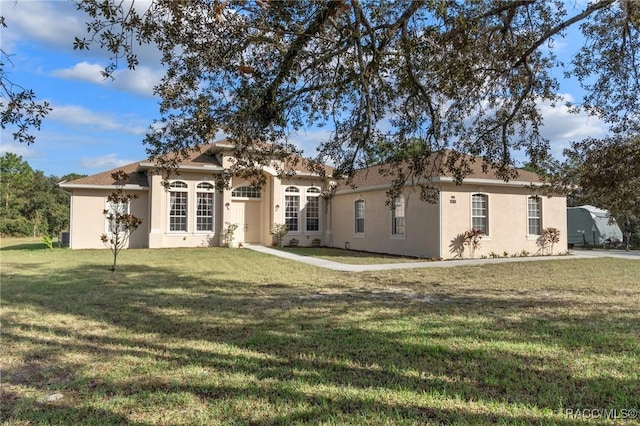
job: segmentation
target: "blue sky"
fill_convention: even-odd
[[[152,89],[162,76],[158,51],[146,45],[139,52],[140,66],[134,71],[118,70],[115,81],[102,79],[100,72],[108,62],[108,55],[96,47],[89,51],[73,51],[73,37],[85,34],[85,17],[68,1],[0,0],[0,15],[5,17],[8,28],[2,30],[0,42],[3,50],[11,55],[11,63],[5,69],[12,82],[35,91],[38,99],[49,101],[53,110],[45,119],[34,144],[28,146],[13,141],[11,128],[1,130],[0,154],[11,152],[20,155],[36,170],[41,170],[47,175],[61,176],[70,173],[93,174],[146,158],[145,148],[142,142],[147,128],[158,115],[158,99],[153,96]],[[558,156],[570,141],[590,137],[605,135],[605,125],[594,118],[569,113],[562,107],[553,109],[547,104],[540,104],[545,118],[543,135],[551,140],[553,153]],[[317,129],[310,129],[294,138],[294,142],[308,153],[313,155],[318,144],[327,133]],[[553,46],[559,56],[569,55],[581,45],[578,35],[556,41]],[[578,99],[580,92],[572,81],[564,81],[560,89],[567,98]]]

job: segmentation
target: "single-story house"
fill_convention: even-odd
[[[469,257],[470,251],[462,245],[461,234],[470,229],[481,229],[484,234],[475,255],[535,253],[540,251],[540,237],[545,227],[560,229],[561,241],[555,245],[555,253],[566,250],[566,197],[562,195],[548,197],[538,195],[539,177],[532,172],[520,171],[518,179],[507,182],[484,173],[479,162],[460,186],[450,176],[435,176],[432,182],[439,187],[439,199],[433,204],[421,201],[417,190],[409,185],[391,206],[386,202],[390,179],[376,172],[376,167],[358,171],[351,186],[306,171],[301,166],[284,174],[278,173],[278,165],[262,168],[266,183],[258,190],[242,177],[233,176],[228,189],[216,190],[217,177],[233,163],[232,146],[223,140],[204,147],[181,163],[176,174],[164,185],[156,164],[150,161],[133,163],[119,168],[130,174],[123,190],[139,196],[130,205],[130,213],[142,219],[144,224],[131,235],[128,248],[153,248],[219,246],[224,244],[224,235],[230,223],[238,225],[233,240],[239,244],[273,244],[271,232],[274,224],[287,224],[289,229],[284,239],[285,245],[296,239],[300,246],[317,245],[427,258],[452,258],[461,256]],[[109,230],[103,212],[107,207],[107,197],[116,187],[111,175],[114,170],[59,184],[71,193],[70,248],[104,248],[100,237]]]

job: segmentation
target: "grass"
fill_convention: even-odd
[[[115,280],[109,275],[110,253],[103,250],[48,250],[41,244],[4,242],[0,253],[2,265],[1,420],[6,424],[217,424],[240,425],[265,424],[593,424],[605,421],[593,414],[573,416],[565,410],[591,409],[628,410],[640,408],[640,262],[620,259],[572,259],[354,274],[333,272],[244,250],[217,249],[132,250],[121,253],[121,270]],[[619,418],[610,424],[637,424],[637,420]],[[46,403],[46,397],[58,392],[63,398]]]
[[[302,256],[314,257],[345,264],[356,264],[360,265],[367,264],[384,264],[399,263],[424,262],[426,259],[423,259],[386,254],[373,253],[353,250],[345,250],[336,248],[318,247],[314,248],[304,247],[276,247],[276,249],[288,252]]]

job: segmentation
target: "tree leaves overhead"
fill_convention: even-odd
[[[162,51],[167,73],[155,92],[161,97],[161,118],[146,139],[150,155],[158,156],[172,152],[186,153],[190,148],[209,141],[218,131],[224,131],[236,145],[237,167],[252,166],[295,151],[286,138],[299,129],[327,126],[333,133],[318,149],[316,160],[334,164],[338,175],[351,175],[356,168],[366,166],[372,147],[384,140],[398,146],[397,152],[419,140],[429,148],[420,152],[439,153],[446,148],[481,157],[501,178],[510,179],[514,150],[526,151],[533,163],[549,154],[549,142],[540,137],[541,116],[535,104],[545,100],[558,101],[558,83],[551,73],[560,64],[547,46],[560,38],[567,27],[580,24],[584,32],[585,47],[566,70],[579,79],[589,91],[582,106],[589,112],[598,114],[620,130],[628,131],[638,115],[638,6],[631,1],[598,1],[568,12],[563,1],[390,1],[365,2],[354,0],[259,1],[157,0],[144,10],[131,3],[83,0],[77,4],[93,18],[88,24],[89,39],[76,39],[76,48],[88,48],[93,42],[110,51],[114,59],[104,72],[109,76],[122,59],[135,68],[137,43],[153,43]],[[429,178],[432,171],[430,155],[399,156],[397,186],[410,178]],[[462,180],[468,167],[469,157],[461,155],[443,163],[447,172]]]
[[[636,222],[640,219],[640,136],[628,138],[617,136],[603,139],[587,139],[583,141],[573,143],[572,147],[564,152],[568,159],[560,167],[555,177],[554,183],[573,189],[574,204],[592,204],[598,207],[605,207],[622,225],[625,221]]]
[[[40,129],[42,119],[52,110],[47,102],[37,102],[35,94],[33,90],[22,87],[12,78],[9,68],[12,66],[10,53],[0,48],[0,126],[3,130],[8,126],[12,126],[16,128],[12,135],[14,139],[21,143],[25,143],[28,145],[35,142],[35,136],[32,131]],[[0,28],[6,28],[4,17],[0,16]]]

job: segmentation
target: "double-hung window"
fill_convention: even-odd
[[[314,187],[310,187],[306,192],[306,231],[320,231],[320,217],[319,200],[320,190]]]
[[[527,209],[528,221],[528,235],[541,235],[542,227],[542,201],[541,197],[536,196],[528,197],[528,205]]]
[[[355,227],[355,234],[364,234],[365,230],[365,200],[357,200],[354,205]]]
[[[392,213],[392,235],[405,235],[405,212],[404,197],[399,197],[394,200],[393,206],[391,211]]]
[[[295,232],[299,231],[299,227],[300,193],[299,189],[295,187],[289,187],[285,188],[285,223],[287,227],[290,232]]]
[[[472,218],[472,229],[482,231],[484,235],[488,235],[489,231],[488,222],[488,196],[483,194],[472,194],[472,210],[471,214]]]
[[[207,231],[212,232],[214,224],[214,185],[204,182],[198,184],[196,190],[197,199],[196,214],[196,231]]]
[[[114,234],[116,231],[116,227],[119,233],[126,231],[126,224],[123,215],[127,215],[129,212],[129,202],[114,203],[107,200],[106,204],[105,213],[105,217],[106,221],[105,226],[105,232],[108,234]]]
[[[187,206],[188,198],[187,185],[183,182],[177,181],[170,184],[169,189],[170,198],[169,199],[169,231],[178,231],[187,232]]]

